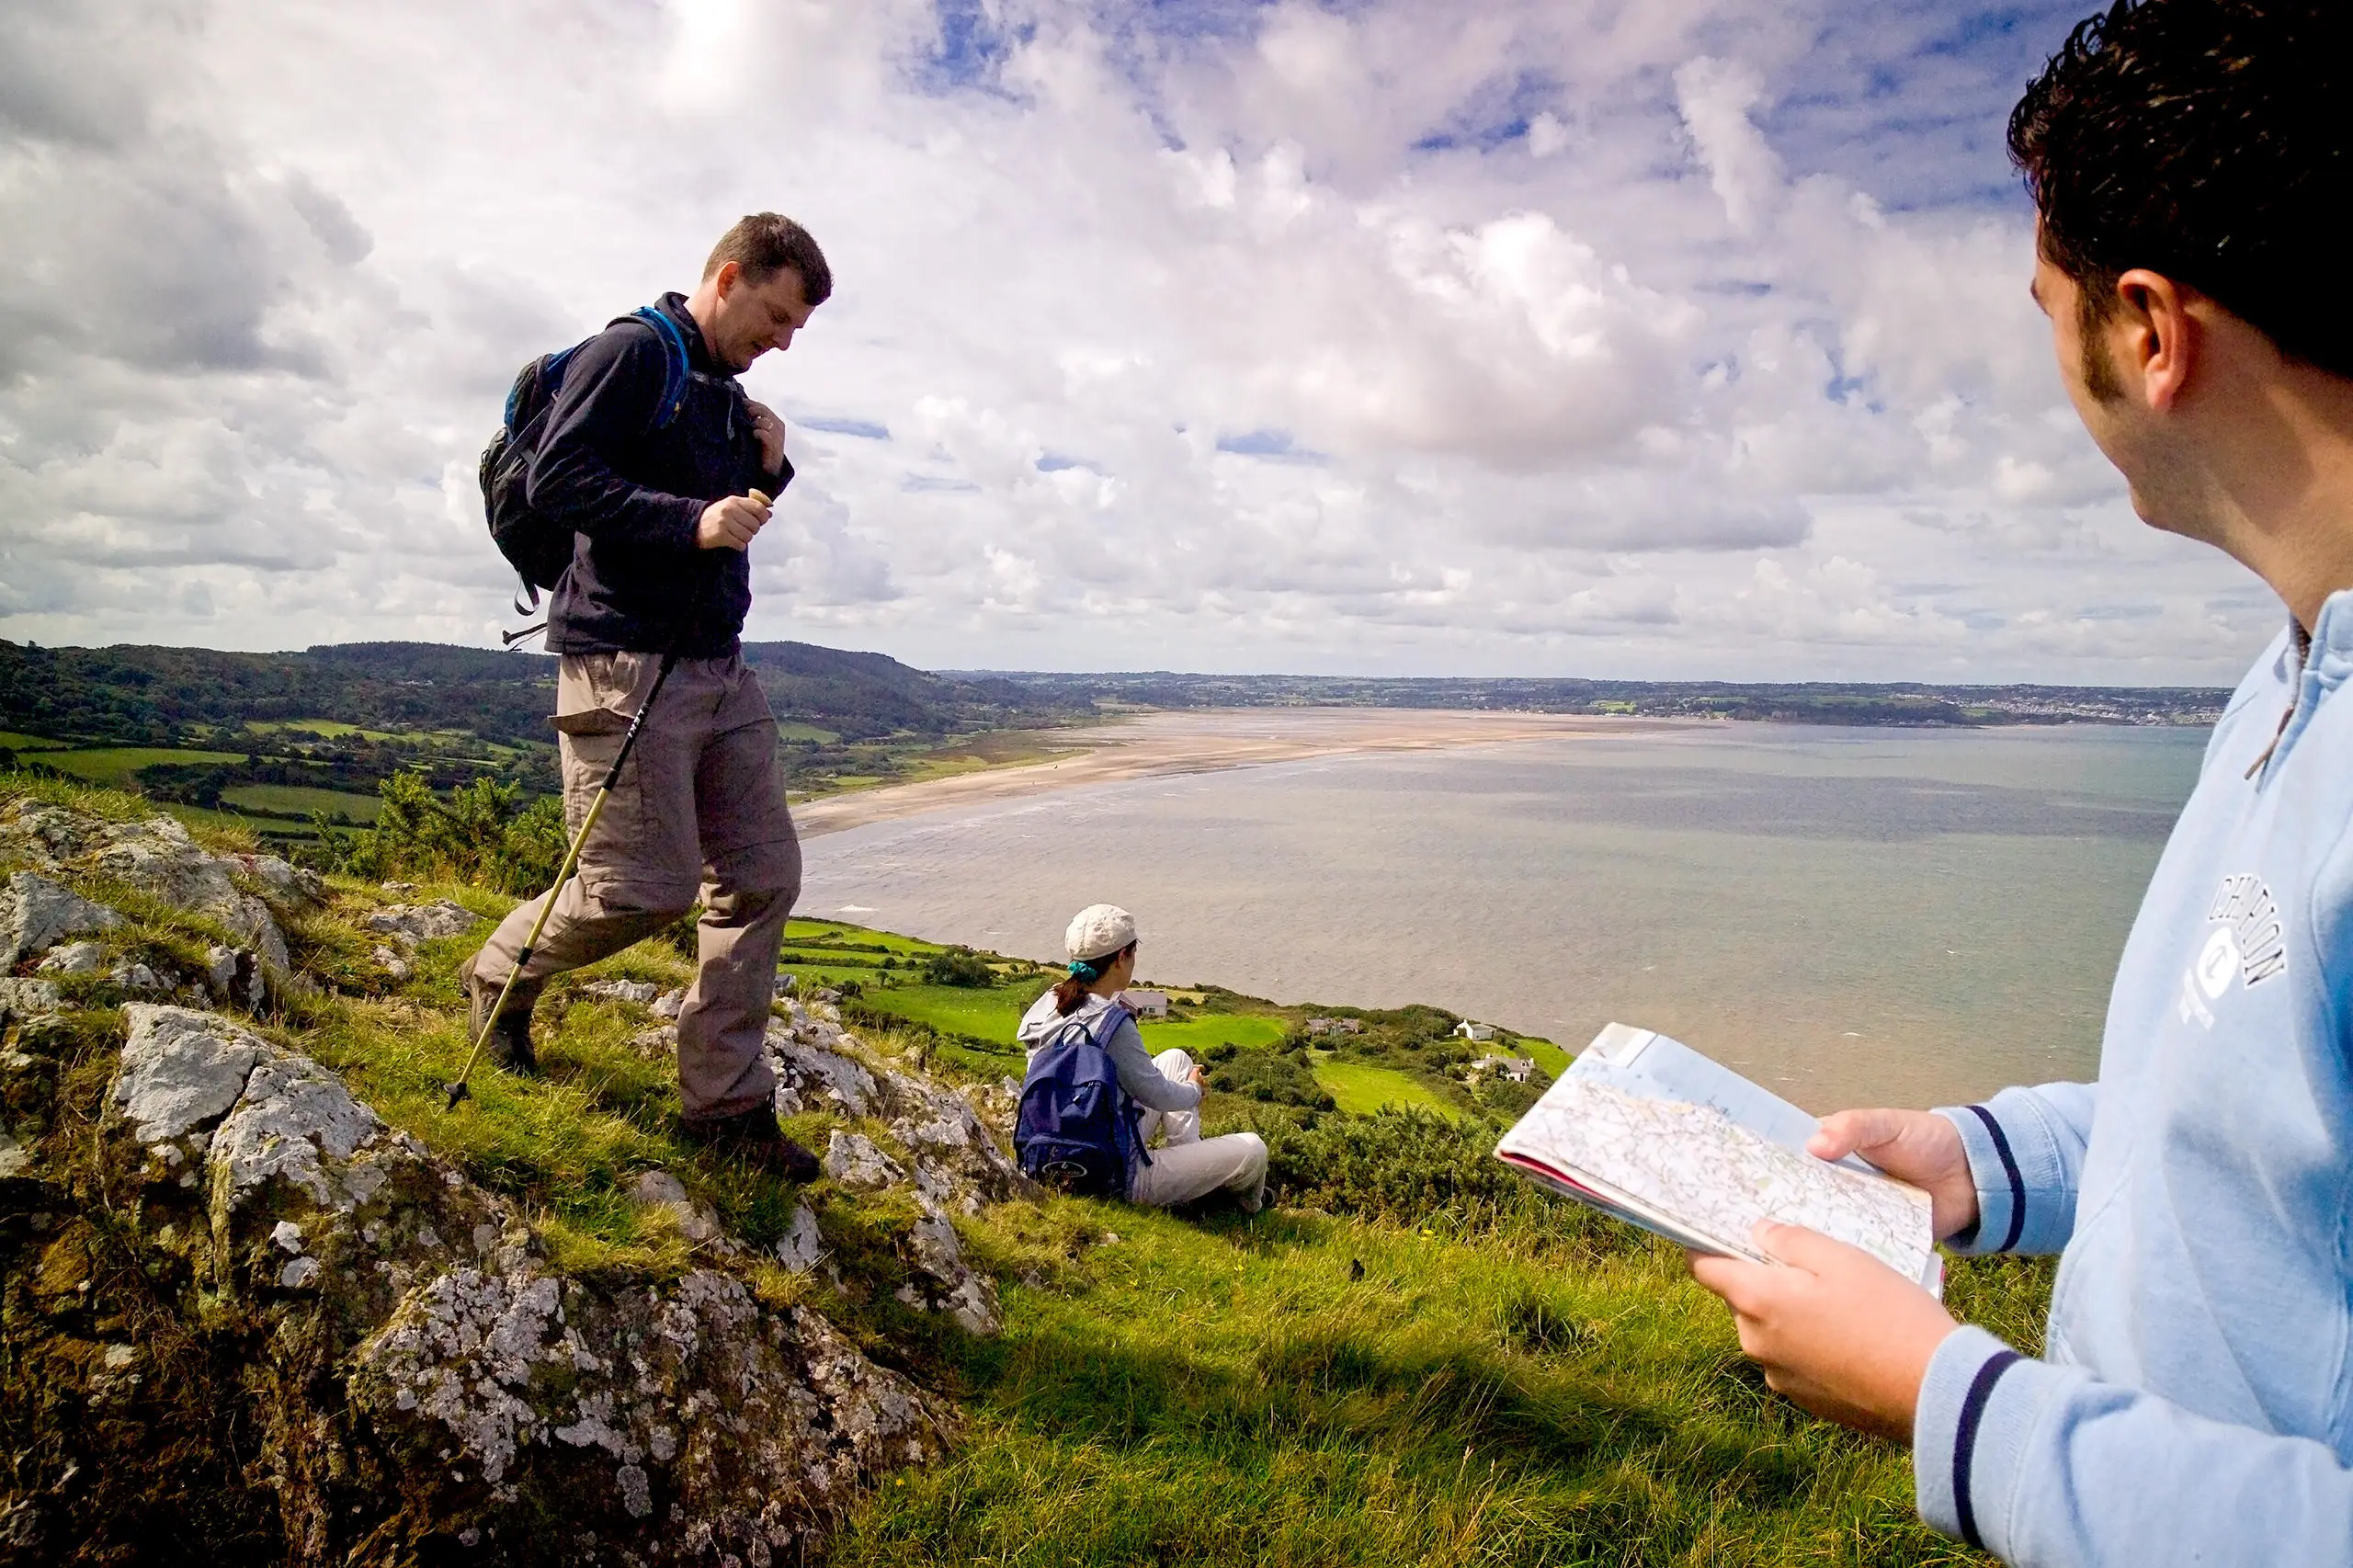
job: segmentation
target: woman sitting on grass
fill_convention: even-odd
[[[1138,942],[1133,917],[1115,905],[1097,904],[1079,913],[1066,931],[1070,975],[1040,998],[1024,1017],[1017,1038],[1030,1050],[1033,1076],[1045,1049],[1082,1031],[1108,1056],[1126,1102],[1114,1108],[1116,1116],[1133,1119],[1134,1137],[1127,1152],[1126,1199],[1137,1204],[1170,1208],[1221,1190],[1235,1192],[1245,1211],[1260,1209],[1268,1154],[1262,1140],[1250,1131],[1201,1139],[1198,1108],[1204,1094],[1202,1072],[1184,1051],[1173,1049],[1147,1057],[1134,1015],[1120,996],[1134,975]],[[1157,1150],[1146,1150],[1156,1131],[1164,1141]],[[1025,1085],[1025,1108],[1032,1098]]]

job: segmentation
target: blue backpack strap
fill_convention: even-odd
[[[653,306],[642,306],[631,314],[654,327],[665,350],[666,361],[665,381],[653,428],[666,429],[680,414],[689,378],[689,354],[679,327],[663,312]]]

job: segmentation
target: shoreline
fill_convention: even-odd
[[[821,797],[793,805],[795,827],[805,839],[942,810],[995,803],[1091,785],[1350,755],[1449,750],[1582,736],[1597,738],[1693,727],[1697,721],[1474,710],[1354,708],[1241,708],[1159,712],[1052,734],[1068,739],[1051,758]]]

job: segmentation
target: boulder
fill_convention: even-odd
[[[104,947],[97,941],[82,940],[68,943],[51,949],[41,960],[38,967],[39,973],[76,976],[97,973],[103,966],[105,954]]]
[[[815,1214],[806,1204],[797,1206],[785,1235],[776,1244],[775,1255],[789,1272],[806,1273],[815,1269],[824,1257],[824,1241]]]
[[[463,936],[483,924],[483,919],[451,900],[443,899],[427,905],[393,904],[375,911],[364,921],[365,930],[391,937],[405,949],[412,949],[424,941]]]
[[[266,986],[258,958],[251,949],[215,945],[207,949],[207,985],[216,1001],[258,1012],[266,1001]]]
[[[263,899],[238,887],[237,876],[256,877],[256,868],[264,858],[215,856],[200,848],[177,820],[159,815],[135,823],[102,824],[85,837],[97,841],[83,856],[93,869],[137,887],[178,908],[216,919],[242,942],[250,943],[267,965],[283,973],[291,964],[282,931]]]
[[[874,1190],[906,1182],[905,1171],[865,1135],[834,1130],[822,1163],[825,1175],[847,1187]]]
[[[125,922],[114,910],[94,903],[40,873],[19,871],[9,876],[0,893],[0,971],[13,970],[25,960],[41,955],[68,937],[119,928]]]
[[[779,1020],[769,1023],[766,1042],[780,1091],[792,1094],[796,1109],[825,1105],[856,1119],[875,1114],[880,1105],[880,1090],[874,1075],[862,1064],[824,1046],[802,1043],[801,1034]],[[838,1044],[845,1038],[835,1029],[830,1038]]]
[[[767,1305],[735,1277],[706,1267],[672,1280],[564,1277],[549,1267],[520,1213],[354,1099],[335,1073],[218,1013],[135,1003],[108,1101],[109,1199],[138,1256],[138,1312],[180,1312],[174,1334],[234,1333],[249,1370],[229,1396],[250,1404],[233,1426],[258,1445],[236,1461],[285,1530],[289,1562],[439,1560],[465,1541],[472,1561],[781,1562],[813,1560],[853,1499],[891,1470],[939,1458],[951,1426],[947,1407],[865,1356],[811,1309]],[[172,1380],[148,1375],[147,1349],[125,1345],[75,1351],[79,1382],[51,1409],[122,1411],[110,1434],[209,1419],[172,1404]],[[63,1239],[0,1263],[62,1281],[61,1311],[74,1311],[103,1278]],[[47,1184],[47,1209],[71,1202],[29,1144],[0,1145],[0,1178]],[[51,1510],[21,1522],[31,1560],[57,1560],[83,1544]],[[631,1194],[718,1226],[666,1173],[648,1172]],[[806,1267],[823,1256],[813,1215],[799,1209],[787,1239]],[[87,1335],[83,1317],[33,1318],[14,1332]],[[39,1486],[57,1488],[56,1464],[43,1460]],[[1,1288],[22,1292],[33,1276],[17,1271]],[[542,1537],[561,1520],[561,1549]],[[68,1451],[53,1434],[40,1452]]]
[[[63,1007],[63,996],[55,982],[45,979],[0,979],[0,1011],[24,1016],[57,1013]]]
[[[694,1203],[682,1182],[666,1171],[648,1170],[630,1188],[631,1199],[642,1206],[662,1210],[674,1216],[682,1233],[692,1242],[731,1253],[736,1250],[726,1239],[714,1210]]]

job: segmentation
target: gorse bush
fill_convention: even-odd
[[[1210,1088],[1257,1101],[1328,1111],[1336,1108],[1332,1096],[1324,1091],[1304,1062],[1297,1056],[1265,1051],[1240,1051],[1229,1044],[1212,1048],[1207,1078]]]
[[[968,948],[955,947],[933,954],[924,961],[922,976],[926,983],[970,988],[990,988],[997,983],[997,976],[986,960]]]
[[[517,895],[544,891],[558,872],[568,843],[562,801],[546,796],[522,805],[519,786],[485,778],[438,795],[420,775],[402,772],[383,780],[378,790],[383,803],[376,824],[367,830],[340,829],[314,817],[321,844],[309,857],[324,869],[376,881],[397,878],[463,881]]]
[[[1483,1122],[1456,1120],[1415,1108],[1383,1110],[1370,1117],[1258,1119],[1258,1130],[1269,1146],[1269,1180],[1282,1202],[1337,1213],[1416,1223],[1439,1214],[1468,1221],[1546,1200],[1491,1155],[1496,1129]]]

